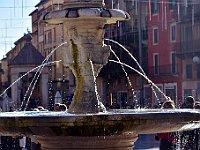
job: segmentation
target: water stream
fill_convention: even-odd
[[[12,86],[18,82],[24,77],[28,75],[28,74],[41,67],[41,66],[44,64],[40,65],[30,70],[24,74],[12,83],[11,82],[10,86],[5,89],[0,95],[0,97],[4,97],[3,96]],[[55,63],[61,62],[63,60],[58,60],[60,61],[56,61],[45,63],[45,65],[49,65]]]
[[[101,99],[98,93],[97,87],[96,78],[95,74],[94,67],[93,63],[91,59],[89,59],[89,61],[91,66],[92,74],[93,72],[94,86],[95,90],[96,98],[98,102],[98,106],[96,107],[101,108],[102,107],[102,102],[100,101]],[[101,104],[101,107],[100,106]]]
[[[158,102],[160,101],[154,88],[155,87],[158,91],[159,92],[163,95],[165,99],[166,99],[170,98],[166,96],[165,93],[162,92],[160,88],[157,87],[147,76],[145,72],[135,57],[122,45],[118,42],[114,40],[110,39],[105,39],[103,40],[108,41],[118,45],[119,46],[126,52],[128,53],[128,54],[137,65],[141,71],[141,73],[138,69],[137,72],[138,73],[144,77],[146,79],[148,78],[148,80],[147,80],[149,85],[153,85],[151,86],[150,86]],[[122,66],[125,66],[121,64],[120,63],[121,62],[119,58],[113,50],[111,50],[111,51],[117,59],[119,63]],[[129,85],[132,87],[131,83],[125,70],[124,67],[122,67],[122,69],[125,73],[128,80]],[[135,69],[134,71],[137,69],[133,68]],[[133,87],[132,90],[133,92]]]
[[[118,63],[119,64],[127,67],[134,71],[143,77],[150,83],[153,85],[151,86],[154,86],[158,91],[164,95],[166,99],[168,99],[170,98],[166,96],[165,93],[162,92],[160,88],[153,83],[148,77],[144,75],[136,69],[124,63],[118,61],[112,60],[108,60],[111,62]]]
[[[65,42],[61,44],[52,50],[51,53],[47,55],[45,59],[44,59],[42,63],[35,74],[29,86],[28,85],[28,89],[27,89],[25,94],[24,97],[23,101],[25,101],[29,91],[32,85],[32,88],[28,98],[25,106],[24,109],[25,110],[27,109],[30,99],[32,95],[32,93],[39,78],[41,74],[44,67],[52,55],[57,49],[66,44],[68,43],[66,42]],[[20,108],[20,110],[23,106],[23,102]]]
[[[48,55],[47,56],[40,65],[32,69],[20,77],[16,80],[0,94],[0,97],[2,97],[8,90],[9,89],[15,84],[19,81],[24,77],[30,73],[36,70],[37,68],[37,70],[32,80],[31,81],[31,82],[28,87],[28,89],[27,89],[25,94],[21,105],[19,109],[21,111],[23,107],[24,106],[25,106],[23,110],[25,111],[27,109],[28,105],[29,102],[33,91],[38,80],[42,72],[43,68],[47,65],[53,64],[55,63],[59,63],[63,60],[54,61],[52,62],[48,62],[49,59],[56,50],[68,42],[65,42],[61,44],[51,51],[52,52]],[[26,99],[28,95],[28,99],[26,101]],[[30,92],[30,93],[29,95],[29,90]],[[31,92],[30,90],[31,89]]]
[[[48,62],[49,59],[56,50],[67,43],[68,42],[64,42],[54,49],[51,52],[43,61],[40,65],[34,68],[26,73],[11,84],[0,96],[3,96],[7,91],[9,89],[16,83],[22,79],[25,76],[37,69],[37,70],[27,89],[20,107],[19,109],[22,110],[23,106],[25,106],[23,110],[24,111],[27,109],[29,102],[36,84],[40,76],[45,65],[49,65],[49,64],[61,62],[61,60],[52,62]],[[118,45],[126,51],[136,63],[141,71],[141,72],[138,70],[122,62],[121,61],[115,52],[111,49],[111,51],[113,54],[117,59],[117,61],[113,60],[108,60],[111,62],[117,63],[120,64],[130,86],[132,91],[133,96],[134,94],[134,89],[131,82],[129,77],[125,69],[125,67],[127,67],[136,72],[147,80],[149,84],[152,84],[152,89],[157,99],[157,95],[153,87],[155,87],[159,92],[163,94],[166,99],[168,99],[168,97],[148,78],[138,61],[135,58],[125,47],[116,41],[110,39],[106,39],[104,40],[112,42]],[[91,60],[89,58],[90,66],[91,64],[91,69],[93,73],[94,81],[94,85],[97,101],[98,99],[98,105],[101,105],[100,99],[101,99],[97,91],[96,78],[95,76],[93,64]]]

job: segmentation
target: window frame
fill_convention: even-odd
[[[173,51],[171,54],[171,73],[175,74],[177,71],[177,64],[176,66],[177,62],[176,55]]]
[[[186,64],[185,68],[186,66],[185,71],[186,75],[186,79],[192,79],[193,78],[192,71],[192,64]],[[189,69],[191,70],[188,70]]]
[[[154,71],[154,75],[159,75],[159,54],[158,53],[154,53],[153,56],[153,61]]]
[[[153,45],[158,45],[159,43],[159,31],[158,27],[153,27]],[[156,30],[157,32],[158,33],[155,32]],[[157,37],[157,38],[156,39],[156,37]]]
[[[159,12],[159,4],[158,0],[151,0],[151,11],[153,15],[160,13]]]
[[[171,43],[175,43],[177,39],[177,28],[176,23],[172,23],[170,26],[170,41]],[[173,31],[173,29],[174,29],[174,30]]]
[[[169,9],[172,11],[176,9],[176,0],[169,0]]]

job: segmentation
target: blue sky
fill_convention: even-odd
[[[5,54],[13,47],[14,47],[14,42],[18,40],[19,38],[23,36],[24,33],[27,33],[27,29],[31,31],[31,17],[28,15],[35,9],[35,5],[41,0],[0,0],[0,59],[2,59]]]

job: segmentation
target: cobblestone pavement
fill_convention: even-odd
[[[156,141],[155,139],[155,135],[153,134],[149,135],[139,135],[138,140],[137,140],[133,149],[134,150],[159,150],[159,141]]]

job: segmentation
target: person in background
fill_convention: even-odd
[[[175,150],[176,146],[175,144],[176,142],[175,133],[168,132],[166,133],[158,133],[155,137],[156,140],[160,140],[160,144],[159,149],[162,150],[173,150],[173,149]],[[175,109],[175,106],[174,101],[173,101],[169,99],[168,99],[164,101],[161,107],[161,109]]]
[[[200,109],[200,102],[198,101],[196,101],[195,104],[194,108],[196,109]]]
[[[60,104],[59,109],[61,111],[67,111],[67,106],[64,104]]]
[[[55,103],[54,108],[53,112],[54,111],[60,111],[60,105],[62,104],[58,103]]]
[[[190,109],[194,109],[195,103],[195,101],[193,97],[192,96],[188,96],[185,100],[182,106],[180,107],[183,108]]]
[[[195,150],[200,150],[200,129],[195,129],[194,132],[194,146]],[[200,102],[198,101],[196,101],[195,104],[194,108],[198,110],[199,108],[200,110]]]
[[[189,130],[191,131],[184,131],[180,133],[180,148],[184,150],[196,150],[195,147],[195,132],[197,131],[193,130]],[[194,109],[195,107],[195,100],[192,96],[188,96],[188,98],[187,96],[181,108],[186,109]]]
[[[58,111],[56,112],[61,111],[67,111],[67,106],[65,104],[57,103],[54,105],[54,111]]]

